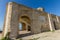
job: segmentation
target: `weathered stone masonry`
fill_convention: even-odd
[[[6,36],[7,32],[10,32],[10,38],[16,38],[18,35],[18,31],[19,27],[18,29],[19,25],[19,22],[24,22],[26,25],[26,27],[29,26],[31,27],[31,33],[35,34],[38,33],[44,32],[47,31],[51,31],[55,30],[60,29],[60,24],[59,26],[60,22],[60,17],[55,15],[50,14],[44,11],[43,8],[34,9],[27,7],[23,5],[12,2],[9,2],[7,5],[7,6],[6,10],[7,8],[6,13],[5,22],[4,23],[3,34],[4,38]],[[21,16],[22,18],[24,16],[26,18],[28,18],[26,22],[26,20],[22,20]],[[28,20],[29,20],[29,21],[28,22]]]

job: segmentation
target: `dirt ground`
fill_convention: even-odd
[[[23,40],[34,39],[34,38],[38,38],[38,40],[60,40],[60,30],[57,30],[52,32],[48,31],[50,32],[45,32],[37,34],[27,36],[21,37]],[[0,33],[0,37],[1,39],[1,35]],[[23,33],[23,32],[22,31],[22,33]],[[24,33],[25,33],[25,32],[24,31]]]
[[[60,40],[60,30],[55,30],[57,31],[49,32],[45,32],[37,34],[24,37],[21,38],[23,39],[27,39],[25,40],[31,39],[38,38],[38,40]]]

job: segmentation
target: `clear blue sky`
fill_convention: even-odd
[[[54,14],[60,16],[60,0],[0,0],[0,29],[2,29],[3,28],[4,18],[5,13],[6,9],[6,5],[7,3],[12,1],[17,3],[25,5],[32,8],[36,8],[41,7],[45,8],[45,11],[49,13]]]

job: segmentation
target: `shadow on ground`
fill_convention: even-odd
[[[16,38],[20,38],[28,36],[33,35],[32,33],[27,33],[25,34],[21,34]]]

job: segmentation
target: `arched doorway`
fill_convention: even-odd
[[[26,30],[26,24],[22,22],[20,23],[19,24],[19,30],[22,31]]]
[[[30,33],[31,33],[31,21],[29,17],[27,16],[21,16],[19,19],[19,35]]]

